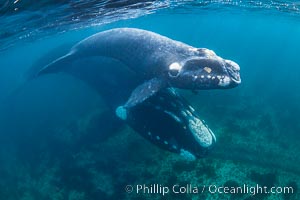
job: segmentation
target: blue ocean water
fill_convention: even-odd
[[[300,155],[299,143],[300,85],[299,56],[300,45],[299,2],[295,1],[115,1],[54,1],[36,2],[20,0],[18,1],[1,1],[0,8],[0,150],[0,199],[10,200],[29,199],[217,199],[299,199]],[[99,122],[97,117],[107,109],[102,97],[85,83],[65,74],[51,74],[29,82],[27,78],[32,70],[45,65],[67,52],[70,47],[86,37],[98,32],[118,27],[131,27],[149,30],[186,43],[196,47],[203,47],[214,50],[220,56],[234,60],[240,65],[242,82],[240,86],[229,90],[213,90],[201,91],[196,95],[184,90],[179,92],[194,106],[201,117],[217,135],[217,146],[204,158],[189,163],[177,155],[158,148],[142,138],[129,127],[116,127],[112,132],[109,128],[110,124]],[[164,196],[159,192],[137,192],[136,187],[140,184],[150,187],[156,184],[172,188],[173,184],[199,186],[241,186],[245,184],[249,186],[259,186],[293,187],[293,194],[278,193],[252,195],[248,192],[244,194],[227,194],[208,191],[194,194],[183,192],[179,194],[170,192]],[[125,191],[127,185],[133,186],[134,190],[131,194]]]

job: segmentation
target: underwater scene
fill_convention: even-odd
[[[70,0],[58,1],[0,0],[0,200],[137,200],[141,199],[168,200],[186,199],[197,200],[300,200],[300,63],[299,59],[300,45],[300,1],[274,1],[214,0],[198,1],[120,0],[90,1]]]

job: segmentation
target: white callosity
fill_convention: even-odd
[[[240,70],[240,68],[238,64],[230,60],[226,60],[224,61],[232,66],[232,68],[233,68],[238,71]]]
[[[191,152],[190,152],[186,150],[182,149],[180,149],[180,155],[184,157],[187,161],[192,161],[196,160],[195,154],[194,156]]]
[[[224,87],[230,84],[231,79],[227,76],[223,77],[218,77],[219,81],[219,84],[217,84]]]
[[[178,122],[181,122],[181,119],[177,116],[171,112],[164,110],[164,112],[170,116]]]
[[[173,144],[172,146],[169,142],[170,141],[165,140],[159,136],[157,135],[153,135],[150,131],[147,133],[149,137],[153,140],[154,139],[158,142],[159,142],[169,147],[170,148],[172,148],[176,150],[177,148],[177,146]]]
[[[191,111],[194,112],[195,110],[192,106],[188,106]]]
[[[198,143],[203,147],[205,147],[205,148],[210,146],[213,144],[214,136],[211,134],[213,134],[209,129],[207,126],[205,126],[201,120],[195,117],[188,111],[185,114],[189,116],[189,128],[193,134]]]
[[[169,65],[169,70],[168,74],[169,76],[174,78],[178,76],[182,68],[182,65],[176,62],[173,63]]]
[[[200,77],[195,75],[194,77],[193,75],[193,81],[195,81],[199,79],[200,78],[206,81],[206,80],[210,79],[213,80],[218,79],[219,81],[218,85],[224,87],[228,86],[231,82],[231,81],[230,77],[226,76],[221,76],[217,75],[219,76],[205,75],[201,75]]]
[[[180,63],[175,62],[169,65],[169,70],[176,70],[180,71],[182,69],[182,65],[178,64]]]
[[[216,53],[213,51],[208,49],[204,49],[204,53],[205,52],[207,57],[216,57]]]

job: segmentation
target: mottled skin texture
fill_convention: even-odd
[[[132,70],[142,76],[144,76],[144,79],[151,78],[154,76],[161,75],[163,71],[166,71],[171,63],[185,59],[188,57],[195,55],[196,52],[190,50],[192,47],[183,43],[176,41],[170,39],[152,32],[139,29],[127,28],[120,28],[116,29],[113,29],[95,34],[81,41],[72,48],[67,56],[68,58],[73,60],[81,57],[94,56],[99,56],[110,57],[118,60],[127,65]],[[56,67],[50,65],[43,70],[42,73],[58,70]]]
[[[80,42],[72,48],[71,53],[75,51],[77,56],[92,55],[99,55],[113,58],[118,60],[127,65],[132,70],[142,76],[146,79],[159,76],[168,70],[168,66],[174,62],[179,62],[191,56],[195,56],[198,52],[192,51],[193,47],[157,34],[152,32],[139,29],[125,28],[121,28],[117,29],[114,29],[98,33]]]
[[[231,61],[223,59],[210,50],[201,48],[195,48],[186,44],[168,38],[152,32],[139,29],[127,28],[118,28],[98,33],[83,40],[74,46],[67,55],[64,56],[46,66],[39,74],[55,72],[61,71],[67,64],[67,63],[80,58],[96,56],[107,57],[117,60],[125,65],[133,72],[137,74],[141,81],[124,105],[128,108],[136,105],[142,102],[163,88],[172,87],[195,90],[202,89],[231,88],[240,83],[239,70],[239,66],[235,63]]]

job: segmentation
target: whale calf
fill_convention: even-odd
[[[224,89],[234,87],[241,83],[240,74],[240,68],[238,64],[230,60],[224,59],[217,55],[211,50],[204,48],[196,48],[187,44],[177,41],[171,39],[153,32],[134,28],[117,28],[98,33],[87,38],[78,43],[65,55],[52,62],[39,71],[38,76],[43,74],[63,71],[71,62],[88,57],[106,57],[114,59],[122,63],[130,70],[137,75],[139,81],[128,97],[116,110],[116,114],[121,118],[126,120],[128,108],[138,105],[164,88],[178,88],[194,90],[209,89]]]

